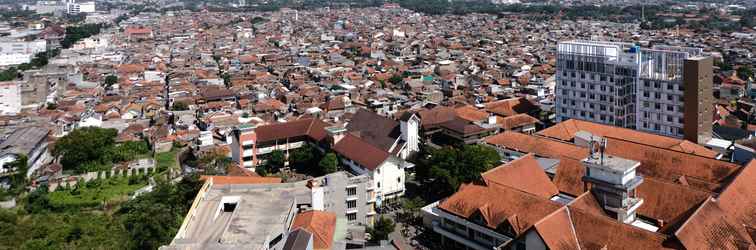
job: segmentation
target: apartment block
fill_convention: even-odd
[[[570,41],[558,43],[556,85],[556,112],[558,121],[565,121],[569,119],[577,119],[628,128],[682,139],[684,134],[686,93],[698,92],[697,88],[688,90],[683,82],[683,76],[686,69],[685,59],[703,56],[702,49],[667,46],[654,46],[650,48],[643,48],[631,43],[588,41]],[[705,88],[702,88],[700,95],[706,95]]]

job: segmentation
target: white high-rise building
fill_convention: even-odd
[[[629,128],[674,137],[683,137],[684,94],[685,90],[682,79],[684,61],[689,58],[702,55],[702,49],[665,46],[655,46],[651,48],[645,48],[629,43],[589,41],[568,41],[559,43],[557,48],[556,99],[556,113],[558,121],[577,119]]]
[[[81,13],[92,13],[96,12],[95,1],[93,1],[78,3],[74,0],[66,0],[66,10],[68,14],[72,14],[73,15]]]

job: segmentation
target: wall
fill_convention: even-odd
[[[21,94],[21,90],[17,82],[4,82],[0,84],[0,115],[11,115],[19,113],[21,110],[22,103]],[[0,54],[0,63],[2,60]]]
[[[385,195],[396,192],[402,192],[397,196],[402,196],[405,188],[404,181],[405,183],[405,173],[404,169],[400,167],[398,161],[390,159],[381,164],[375,171],[372,171],[372,176],[375,183],[376,190],[379,191],[386,199]]]
[[[146,167],[138,169],[120,170],[115,170],[95,172],[88,172],[83,174],[65,177],[57,181],[50,181],[48,184],[48,190],[51,192],[55,191],[58,187],[64,187],[67,185],[71,187],[75,186],[79,182],[77,181],[81,180],[86,183],[87,182],[96,179],[104,179],[108,178],[108,172],[110,173],[109,177],[122,176],[125,171],[127,177],[128,176],[139,174],[152,173],[156,171],[156,166],[153,165],[152,167]]]

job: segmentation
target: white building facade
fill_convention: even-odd
[[[682,82],[683,60],[703,54],[701,49],[664,46],[655,46],[649,49],[629,43],[588,41],[559,42],[557,50],[556,89],[556,113],[558,122],[570,119],[577,119],[639,130],[674,137],[683,137],[683,94],[684,90]]]

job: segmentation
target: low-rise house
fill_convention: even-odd
[[[7,175],[12,173],[17,170],[9,168],[8,164],[16,160],[22,155],[27,157],[27,164],[29,168],[26,175],[29,176],[41,167],[48,163],[52,158],[48,149],[48,140],[49,130],[41,127],[29,127],[18,129],[0,143],[0,175]]]

